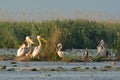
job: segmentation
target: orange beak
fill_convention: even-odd
[[[45,42],[49,42],[43,38],[39,38],[43,41]]]
[[[34,44],[34,41],[31,39],[27,40],[32,44]]]

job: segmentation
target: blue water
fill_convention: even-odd
[[[82,79],[87,80],[120,80],[120,72],[114,72],[116,71],[112,72],[87,72],[89,71],[85,72],[79,72],[71,71],[60,72],[52,71],[53,72],[48,71],[50,72],[46,71],[47,72],[39,71],[34,71],[36,72],[32,71],[16,71],[18,72],[14,71],[13,72],[7,71],[2,71],[4,72],[0,72],[0,80],[78,80]]]
[[[82,62],[73,62],[69,63],[65,62],[42,62],[38,61],[26,62],[20,62],[16,61],[16,64],[12,64],[10,63],[14,61],[0,61],[0,65],[6,65],[8,69],[9,68],[15,68],[15,70],[13,71],[1,70],[0,73],[0,80],[120,80],[120,71],[118,70],[116,70],[112,68],[111,69],[107,71],[102,71],[98,69],[100,69],[104,67],[105,66],[112,66],[112,62],[108,61],[110,62],[105,61],[107,62],[89,62],[85,64]],[[79,67],[83,69],[86,69],[84,68],[89,67],[91,70],[93,67],[97,67],[98,70],[92,70],[78,71],[30,71],[30,69],[35,68],[57,68],[60,67],[69,69],[77,67]],[[119,68],[120,68],[120,62],[115,62],[118,64],[114,67]],[[12,66],[17,65],[17,67],[14,67]]]

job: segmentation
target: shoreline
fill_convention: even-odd
[[[12,55],[8,54],[10,55],[3,54],[5,55],[0,55],[0,61],[46,61],[55,62],[59,61],[66,62],[95,62],[108,61],[120,61],[120,57],[113,57],[115,58],[111,57],[103,57],[101,58],[96,56],[96,57],[89,56],[88,58],[80,57],[76,59],[73,59],[63,60],[59,58],[56,60],[48,60],[43,58],[43,56],[41,59],[41,56],[38,60],[38,58],[33,58],[25,57],[17,58],[15,55],[11,54]]]

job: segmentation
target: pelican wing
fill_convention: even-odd
[[[32,56],[35,57],[39,54],[40,54],[42,50],[41,47],[42,46],[39,46],[35,47],[33,51]]]
[[[17,52],[17,57],[23,56],[25,53],[25,49],[23,48],[19,48]]]

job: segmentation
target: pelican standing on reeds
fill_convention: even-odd
[[[48,41],[42,38],[41,38],[40,34],[38,37],[37,35],[37,39],[39,43],[39,45],[34,48],[32,55],[33,58],[38,56],[42,51],[42,45],[40,40],[42,40],[46,42]]]

